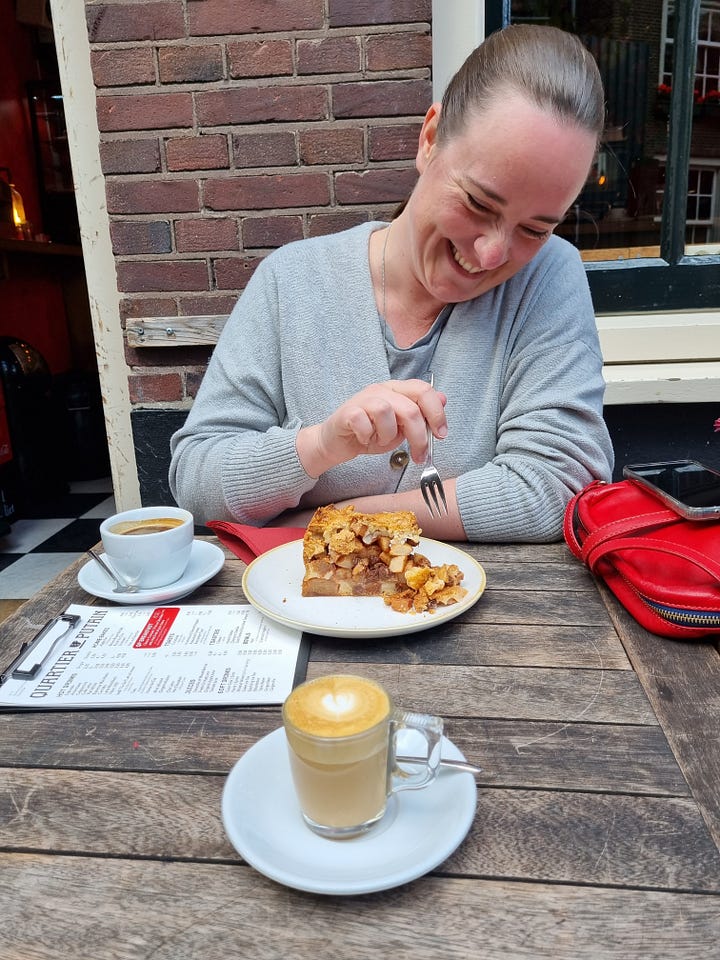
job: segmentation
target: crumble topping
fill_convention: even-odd
[[[399,612],[421,612],[457,602],[467,594],[466,589],[460,585],[464,575],[456,564],[433,567],[425,555],[414,552],[420,541],[421,530],[412,511],[383,512],[372,514],[356,512],[353,506],[340,508],[331,505],[317,509],[308,526],[303,542],[304,575],[302,585],[302,596],[382,596],[385,603]]]

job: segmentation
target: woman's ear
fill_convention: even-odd
[[[437,138],[437,128],[440,115],[441,107],[440,103],[434,103],[428,110],[426,114],[420,131],[418,149],[416,156],[416,168],[420,174],[423,172],[432,155],[436,146]]]

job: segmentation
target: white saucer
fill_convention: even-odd
[[[392,797],[385,817],[372,832],[352,840],[334,841],[318,837],[303,822],[292,784],[284,730],[280,728],[254,744],[238,761],[229,774],[222,793],[222,818],[229,840],[249,865],[277,882],[304,891],[333,895],[355,895],[387,889],[411,881],[437,867],[459,846],[469,830],[475,815],[477,792],[473,774],[442,769],[435,782],[425,789],[401,792]],[[465,759],[448,738],[443,738],[442,755],[452,759]],[[397,741],[402,749],[402,732]]]
[[[221,548],[214,544],[203,540],[194,540],[189,563],[182,577],[174,582],[165,586],[140,591],[136,593],[113,593],[112,582],[109,577],[93,559],[89,560],[78,572],[78,582],[83,589],[95,596],[122,604],[136,605],[157,604],[176,601],[189,594],[216,574],[223,567],[225,555]],[[101,553],[102,559],[108,560],[106,554]]]

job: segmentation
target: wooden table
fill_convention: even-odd
[[[442,714],[451,740],[486,769],[479,784],[477,814],[468,837],[440,868],[416,881],[385,892],[353,897],[329,897],[299,892],[268,880],[244,863],[224,835],[219,803],[226,775],[242,752],[280,724],[280,707],[0,714],[0,954],[5,960],[126,958],[136,960],[413,958],[583,959],[717,958],[720,954],[720,659],[714,644],[675,642],[652,636],[636,625],[561,544],[549,546],[471,546],[489,576],[486,593],[476,606],[455,621],[401,639],[370,642],[313,638],[308,676],[342,670],[362,673],[382,681],[403,706]],[[76,583],[78,561],[2,625],[0,657],[6,663],[20,643],[69,602],[92,602]],[[230,557],[222,571],[186,603],[237,603],[241,598],[242,561]]]

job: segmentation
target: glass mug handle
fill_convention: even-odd
[[[443,718],[395,709],[390,720],[390,740],[391,744],[389,769],[390,773],[389,794],[403,790],[424,788],[435,779],[440,766],[443,726]],[[426,743],[426,755],[418,757],[419,770],[415,774],[403,767],[398,766],[396,759],[397,749],[397,734],[403,730],[411,730],[421,734]]]

